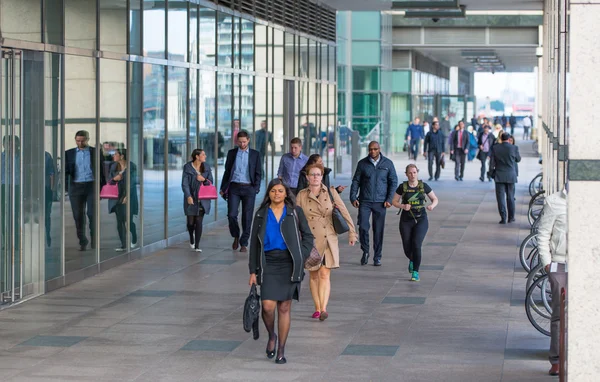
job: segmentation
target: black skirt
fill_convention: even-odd
[[[299,300],[300,287],[300,283],[291,281],[293,270],[293,260],[289,251],[273,250],[265,253],[266,263],[263,272],[261,287],[261,300],[283,301],[287,301],[292,299]]]

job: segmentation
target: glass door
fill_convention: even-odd
[[[0,77],[0,96],[1,154],[0,175],[1,183],[0,214],[0,305],[11,304],[24,298],[36,295],[43,291],[43,279],[40,264],[43,264],[43,251],[40,245],[40,233],[43,228],[43,213],[38,205],[44,185],[42,154],[36,149],[43,140],[43,99],[43,90],[38,81],[43,78],[43,65],[39,54],[4,48],[1,50]],[[23,99],[27,99],[27,105],[23,105]],[[23,56],[29,57],[26,64]],[[24,73],[37,73],[37,75],[28,75]],[[37,133],[38,128],[42,130],[42,134]],[[31,89],[26,93],[25,88]]]

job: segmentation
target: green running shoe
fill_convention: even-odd
[[[416,281],[416,282],[420,281],[419,275],[418,271],[413,271],[412,274],[411,281]]]
[[[408,270],[409,273],[412,273],[413,271],[413,261],[411,261],[413,260],[409,261]]]

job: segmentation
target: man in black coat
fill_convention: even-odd
[[[478,158],[481,162],[480,179],[483,183],[486,171],[486,163],[491,154],[491,151],[495,141],[494,135],[490,131],[490,125],[484,125],[484,129],[478,136],[478,148],[479,146]],[[488,171],[488,181],[491,181],[491,178]]]
[[[451,145],[451,149],[450,153],[454,156],[455,166],[455,178],[458,182],[463,180],[465,163],[466,158],[469,148],[469,133],[464,130],[464,121],[459,121],[458,125],[459,129],[454,132]]]
[[[424,140],[424,155],[428,160],[429,182],[433,179],[438,180],[440,176],[441,161],[445,153],[445,142],[446,140],[443,134],[439,129],[439,122],[435,120],[432,124],[432,130],[427,133]],[[435,175],[433,174],[433,167],[434,159],[436,166]]]
[[[508,133],[503,133],[501,137],[502,143],[494,145],[492,149],[490,168],[490,172],[494,178],[495,182],[497,204],[501,219],[499,224],[506,224],[507,214],[507,204],[508,206],[508,223],[515,221],[515,184],[517,181],[517,164],[521,159],[519,152],[518,147],[509,143],[508,140],[510,136]]]
[[[85,230],[86,226],[85,215],[88,217],[91,243],[93,249],[96,243],[96,236],[94,223],[95,219],[95,189],[94,185],[96,174],[96,153],[95,148],[88,145],[89,139],[89,133],[84,130],[76,131],[75,140],[77,147],[70,149],[65,152],[65,184],[67,187],[68,193],[80,247],[79,251],[85,251],[87,246],[90,242],[86,236]],[[104,186],[104,178],[103,171],[100,171],[100,187]]]
[[[256,195],[259,193],[262,176],[262,169],[259,152],[249,148],[249,144],[250,140],[249,135],[244,129],[237,134],[237,147],[228,151],[223,177],[220,188],[220,193],[222,197],[228,201],[228,212],[229,228],[231,235],[234,239],[232,246],[232,250],[237,250],[238,246],[241,246],[240,252],[247,252],[247,248],[249,240]],[[238,222],[238,213],[240,201],[242,204],[242,233],[240,236],[240,228]]]

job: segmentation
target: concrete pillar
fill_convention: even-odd
[[[597,231],[600,224],[600,198],[594,196],[600,194],[600,152],[598,148],[600,141],[600,132],[595,124],[590,122],[590,113],[597,109],[600,96],[600,85],[597,70],[600,59],[600,51],[594,48],[600,44],[600,30],[589,26],[600,18],[600,0],[589,0],[584,3],[570,3],[569,55],[570,85],[570,96],[569,167],[568,250],[569,254],[568,281],[568,381],[579,382],[596,380],[600,374],[600,363],[597,358],[600,353],[600,328],[598,324],[598,292],[600,285],[598,274],[600,267],[600,236]]]
[[[450,67],[449,74],[450,88],[449,90],[451,95],[458,95],[459,87],[459,68],[457,67]]]

